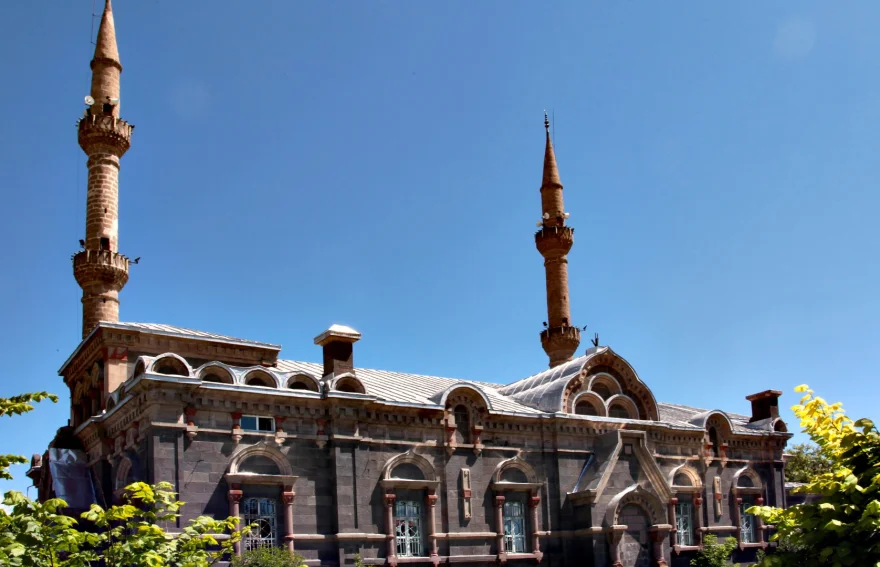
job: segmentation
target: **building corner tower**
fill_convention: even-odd
[[[535,235],[536,247],[544,259],[548,314],[548,319],[540,336],[542,345],[549,358],[550,368],[571,360],[580,343],[580,330],[571,324],[568,282],[567,255],[573,244],[573,228],[566,226],[567,214],[564,209],[563,200],[563,186],[560,180],[553,146],[551,141],[549,120],[545,112],[545,126],[546,140],[542,184],[540,189],[542,208],[540,228]]]
[[[88,182],[85,240],[81,242],[83,249],[73,256],[74,275],[82,291],[83,318],[82,335],[84,339],[102,321],[118,322],[119,318],[119,292],[127,282],[129,275],[129,259],[118,252],[118,179],[120,159],[129,148],[133,126],[120,118],[120,77],[122,69],[118,54],[111,0],[106,0],[98,33],[94,57],[91,63],[92,75],[90,96],[86,101],[88,107],[78,124],[78,142],[87,156]]]

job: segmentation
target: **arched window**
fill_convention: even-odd
[[[608,411],[609,417],[620,418],[626,419],[631,418],[630,414],[626,407],[617,403],[611,405]]]
[[[737,484],[737,487],[742,488],[754,488],[755,485],[751,477],[745,474],[744,474],[739,477]]]
[[[353,384],[345,382],[337,386],[337,391],[349,393],[357,393],[357,391]]]
[[[716,427],[709,427],[709,442],[711,443],[714,456],[717,457],[720,455],[720,449],[718,435]]]
[[[512,466],[503,470],[500,476],[502,482],[523,483],[528,483],[529,481],[526,474],[520,469]]]
[[[281,473],[279,466],[275,461],[265,456],[259,455],[254,455],[244,460],[238,467],[239,473],[247,473],[267,475],[280,475]]]
[[[186,365],[179,359],[173,356],[165,356],[154,362],[153,367],[153,372],[158,374],[184,376],[189,376],[189,371]]]
[[[245,383],[249,386],[275,387],[274,381],[267,374],[261,373],[253,373],[252,375],[248,376]]]
[[[673,484],[676,486],[694,486],[689,476],[682,473],[680,473],[675,475]]]
[[[607,385],[602,383],[598,383],[592,387],[592,391],[601,397],[606,400],[612,396],[612,393],[610,389]]]
[[[414,464],[410,463],[402,463],[394,468],[391,474],[391,478],[409,480],[425,480],[422,470]]]
[[[470,435],[471,431],[470,420],[470,413],[467,407],[463,405],[459,405],[454,408],[453,412],[456,428],[456,438],[457,442],[465,444],[470,443]]]
[[[690,494],[679,494],[677,497],[677,502],[675,506],[676,534],[676,544],[680,546],[691,546],[695,545],[694,538],[694,513],[693,496]],[[684,477],[685,482],[691,482],[685,475],[677,475],[677,477]]]
[[[289,387],[290,389],[297,390],[311,390],[307,384],[303,381],[298,380],[293,382],[292,382]]]
[[[597,416],[600,415],[597,409],[594,404],[587,400],[579,400],[575,408],[575,413],[579,415]]]

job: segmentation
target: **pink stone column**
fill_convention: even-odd
[[[659,529],[655,528],[651,530],[651,534],[653,542],[653,553],[655,560],[655,567],[668,567],[663,554],[663,542],[668,536],[670,532],[665,529]]]
[[[529,503],[531,519],[532,535],[532,542],[531,551],[535,554],[541,554],[540,545],[540,539],[538,534],[539,528],[538,515],[538,511],[541,499],[539,495],[535,495],[530,498]]]
[[[436,532],[436,527],[435,512],[436,504],[438,500],[438,496],[431,490],[426,497],[426,501],[428,514],[427,521],[427,534],[430,544],[430,555],[435,565],[439,563],[438,542],[435,536]]]
[[[734,525],[736,528],[736,537],[738,544],[741,547],[743,543],[742,538],[742,533],[741,510],[742,498],[740,497],[735,498],[734,515]]]
[[[282,501],[284,506],[285,528],[285,534],[284,538],[287,550],[292,553],[294,552],[294,539],[293,516],[293,504],[296,493],[289,489],[293,487],[285,487],[285,490],[282,494]]]
[[[386,520],[387,558],[388,564],[393,566],[397,564],[396,547],[396,537],[394,521],[394,507],[396,500],[396,495],[392,493],[386,493],[384,497],[385,501],[386,511],[385,509]]]
[[[677,545],[677,542],[675,536],[677,532],[676,515],[675,508],[678,502],[678,498],[670,498],[668,505],[668,518],[669,524],[673,527],[670,531],[671,541],[671,545]]]
[[[506,561],[506,554],[504,536],[503,505],[505,501],[505,497],[499,495],[495,497],[495,522],[497,533],[497,546],[498,560],[502,563]]]
[[[609,549],[609,556],[612,567],[623,567],[623,566],[620,560],[619,545],[623,532],[622,530],[613,529],[607,533]]]
[[[694,532],[697,546],[702,546],[703,538],[702,526],[703,504],[703,498],[700,496],[695,496],[694,501]]]
[[[234,517],[240,517],[239,503],[242,497],[242,490],[238,489],[238,485],[233,485],[233,489],[228,490],[229,510],[229,516]],[[236,555],[241,556],[241,543],[237,541],[234,545],[234,551]],[[239,522],[239,530],[242,526]]]

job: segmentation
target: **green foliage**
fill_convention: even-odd
[[[820,495],[815,502],[793,506],[785,510],[764,506],[751,508],[749,512],[761,517],[766,524],[775,524],[778,532],[770,538],[785,544],[778,552],[765,557],[761,563],[762,567],[845,567],[880,566],[880,433],[870,420],[862,419],[854,422],[844,414],[841,403],[829,404],[806,386],[799,386],[795,391],[807,393],[793,409],[803,429],[817,446],[822,457],[831,463],[830,471],[812,476],[806,485],[795,490]]]
[[[0,416],[8,415],[6,416],[20,415],[31,411],[35,408],[32,404],[48,399],[54,402],[58,401],[57,396],[44,392],[38,392],[19,395],[8,398],[0,398]],[[14,455],[0,455],[0,479],[9,480],[13,478],[7,469],[14,464],[20,464],[28,462],[25,457]]]
[[[0,510],[0,564],[16,567],[84,567],[101,557],[107,566],[144,567],[206,567],[231,554],[233,544],[240,540],[244,531],[237,528],[238,518],[217,520],[207,517],[196,518],[178,533],[168,534],[160,524],[174,522],[183,503],[177,500],[169,482],[151,486],[141,482],[126,487],[124,504],[105,510],[96,505],[81,515],[83,519],[100,529],[98,533],[78,531],[76,520],[57,512],[67,504],[58,498],[39,504],[16,492],[8,492],[3,503],[12,508],[11,512]],[[232,534],[220,542],[213,536],[225,533]]]
[[[832,471],[832,461],[824,455],[819,446],[811,443],[794,444],[787,452],[790,456],[785,465],[785,477],[788,482],[806,483],[811,481],[815,476]]]
[[[356,553],[354,556],[354,563],[355,567],[364,567],[364,562],[361,553]]]
[[[97,558],[95,553],[83,548],[97,544],[97,536],[77,531],[75,519],[58,513],[59,509],[64,507],[65,503],[59,499],[50,499],[43,503],[36,503],[18,492],[7,492],[2,502],[7,509],[0,509],[0,564],[15,567],[41,567],[48,566],[85,567],[89,561]]]
[[[259,548],[245,551],[244,551],[240,557],[234,557],[230,567],[302,567],[304,563],[301,556],[291,553],[285,549],[279,548]]]
[[[693,567],[723,567],[731,565],[730,558],[737,545],[737,540],[732,537],[726,538],[723,542],[719,542],[717,536],[710,534],[703,535],[703,548],[689,564]]]

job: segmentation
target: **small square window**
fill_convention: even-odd
[[[270,417],[256,416],[247,415],[241,417],[240,426],[242,430],[264,432],[274,432],[275,430],[274,418]]]

